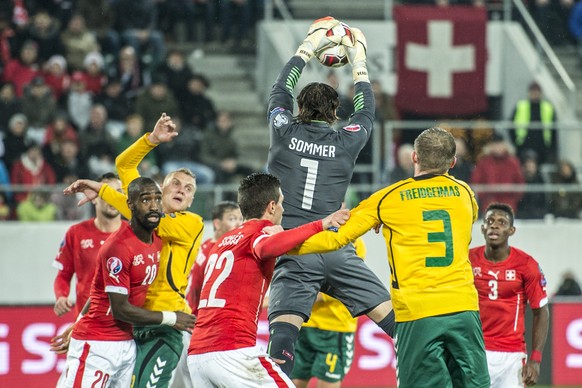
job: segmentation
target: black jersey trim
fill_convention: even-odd
[[[190,248],[188,253],[187,258],[183,272],[185,273],[188,271],[189,267],[188,265],[191,253],[195,246],[197,241],[199,238],[203,230],[203,228],[202,227],[196,236]]]

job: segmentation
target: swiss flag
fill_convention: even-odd
[[[437,7],[433,6],[405,6],[395,6],[394,15],[397,27],[397,66],[398,84],[395,102],[400,111],[423,115],[468,115],[482,112],[487,109],[487,99],[485,90],[486,40],[487,15],[484,7],[462,6]]]

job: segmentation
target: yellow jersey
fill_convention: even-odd
[[[427,174],[398,182],[376,192],[353,209],[349,220],[337,232],[325,231],[313,236],[292,253],[299,254],[331,251],[345,245],[378,225],[383,225],[382,233],[386,243],[388,260],[391,269],[390,286],[396,321],[400,322],[463,311],[478,311],[478,297],[468,256],[473,224],[478,215],[478,208],[473,191],[467,184],[447,174],[437,175]]]
[[[321,293],[323,300],[314,303],[309,321],[301,326],[306,327],[317,328],[323,330],[339,332],[352,333],[356,331],[357,327],[357,318],[353,318],[347,308],[338,300],[323,293]],[[354,243],[358,257],[365,258],[366,254],[366,247],[362,238],[358,238]]]
[[[158,273],[154,281],[150,286],[147,295],[144,308],[154,311],[182,311],[190,313],[191,309],[185,299],[185,294],[188,283],[188,278],[198,252],[202,240],[204,223],[202,217],[189,211],[164,214],[156,231],[163,242]],[[146,134],[118,156],[117,163],[118,173],[125,193],[130,182],[139,176],[137,167],[145,155],[156,146],[149,142]],[[99,196],[116,208],[127,218],[131,218],[131,212],[128,207],[126,195],[115,190],[105,184],[100,191]]]

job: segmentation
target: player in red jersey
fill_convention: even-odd
[[[508,238],[515,233],[513,209],[509,205],[501,203],[493,203],[487,207],[481,228],[486,244],[470,250],[470,259],[474,274],[475,284],[479,294],[479,304],[491,383],[491,387],[508,388],[535,385],[538,379],[542,352],[546,341],[549,324],[548,298],[546,292],[546,280],[538,263],[529,254],[509,245]],[[532,351],[528,361],[524,339],[525,327],[524,320],[525,308],[528,302],[533,312],[533,326]]]
[[[198,316],[189,349],[188,365],[193,384],[197,387],[225,386],[232,387],[285,387],[294,385],[277,364],[256,346],[257,324],[264,296],[272,278],[276,258],[318,232],[331,227],[339,227],[349,216],[348,210],[340,210],[325,218],[285,231],[279,226],[283,213],[283,196],[278,177],[264,173],[254,173],[243,179],[238,191],[238,202],[245,221],[241,226],[223,235],[216,243],[209,256],[200,298]]]
[[[95,273],[98,251],[108,237],[122,225],[121,215],[118,211],[99,198],[92,201],[95,207],[96,216],[71,226],[66,233],[53,264],[58,270],[54,283],[54,289],[56,301],[54,308],[56,316],[62,316],[73,308],[73,302],[69,299],[71,279],[75,274],[77,279],[75,289],[76,293],[75,316],[79,314],[89,297],[91,283]],[[118,177],[112,173],[107,173],[102,175],[99,181],[107,183],[116,190],[121,190],[121,183]]]
[[[87,312],[74,326],[67,356],[68,372],[64,387],[109,386],[130,387],[136,356],[136,351],[132,330],[132,324],[165,324],[181,330],[190,330],[194,325],[194,316],[180,312],[155,312],[141,308],[145,300],[148,288],[155,278],[159,264],[162,242],[158,235],[153,232],[158,225],[162,216],[161,205],[161,189],[153,179],[140,177],[131,182],[128,188],[128,204],[132,215],[130,223],[124,225],[109,238],[99,251],[97,269],[91,289],[89,305],[84,308]]]
[[[222,201],[214,206],[212,210],[212,219],[214,231],[213,237],[207,239],[201,244],[199,253],[192,269],[191,274],[190,287],[186,297],[192,309],[192,314],[197,315],[198,305],[200,298],[200,294],[204,277],[204,270],[206,266],[206,262],[210,251],[220,237],[224,234],[240,226],[243,221],[242,215],[238,204],[231,201]]]

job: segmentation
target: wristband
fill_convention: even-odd
[[[176,323],[177,319],[177,315],[175,312],[167,311],[162,311],[163,318],[161,324],[163,325],[174,326]]]
[[[537,363],[541,363],[542,358],[542,354],[541,352],[537,350],[533,350],[530,357],[531,360],[537,362]]]

